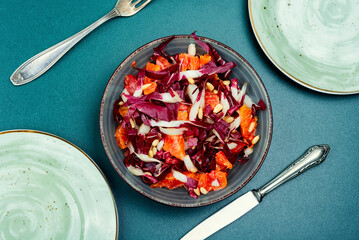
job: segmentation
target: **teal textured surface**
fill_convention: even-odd
[[[37,0],[33,1],[6,1],[0,7],[1,30],[0,47],[0,130],[21,129],[34,129],[51,133],[67,139],[85,151],[100,167],[108,179],[116,199],[119,216],[119,239],[178,239],[207,217],[249,190],[260,187],[303,153],[309,146],[317,144],[330,144],[331,150],[324,164],[312,169],[266,196],[262,203],[245,216],[213,235],[210,239],[359,239],[359,176],[359,140],[359,95],[343,96],[326,95],[309,90],[293,82],[273,66],[259,46],[250,27],[247,1],[169,0],[155,0],[137,15],[129,18],[117,18],[106,23],[81,41],[52,68],[37,80],[23,86],[14,87],[8,78],[18,66],[34,55],[83,29],[112,9],[116,0],[59,1]],[[174,34],[188,34],[197,30],[199,35],[217,40],[231,47],[243,56],[255,69],[266,86],[272,103],[274,126],[272,142],[267,158],[254,178],[236,194],[218,203],[203,207],[186,209],[169,207],[153,201],[139,194],[126,184],[113,168],[106,155],[101,142],[99,127],[99,110],[103,91],[112,73],[125,57],[140,46],[154,39]]]

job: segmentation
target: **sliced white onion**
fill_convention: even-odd
[[[242,88],[239,92],[239,93],[236,100],[239,102],[245,94],[246,92],[247,87],[247,83],[245,83]]]
[[[231,82],[231,91],[233,98],[237,100],[238,94],[238,90],[237,86],[238,84],[236,79],[232,79]]]
[[[139,135],[143,135],[143,136],[147,134],[151,129],[151,127],[146,125],[142,123],[139,129],[138,134]]]
[[[247,107],[251,108],[253,104],[253,102],[251,98],[247,95],[246,95],[244,99],[244,102],[243,102],[246,106],[247,104]]]
[[[212,129],[212,132],[217,136],[218,140],[220,140],[223,144],[224,140],[222,140],[220,136],[216,130],[214,129]]]
[[[203,88],[201,95],[201,97],[199,101],[200,102],[199,105],[203,110],[205,106],[205,91]]]
[[[216,187],[220,186],[218,179],[216,178],[211,184],[211,185]]]
[[[163,163],[159,160],[154,158],[152,158],[145,154],[139,154],[135,153],[137,157],[141,160],[145,162],[154,162]]]
[[[162,99],[157,99],[160,101],[168,103],[174,103],[181,102],[183,101],[175,91],[172,91],[176,94],[175,95],[173,98],[170,93],[163,93],[159,94],[161,95]]]
[[[127,168],[130,172],[132,174],[136,176],[140,176],[144,175],[144,173],[142,169],[134,167],[135,166],[129,165],[128,164]]]
[[[185,165],[188,171],[193,172],[191,173],[196,173],[198,170],[193,163],[188,155],[186,155],[183,159]]]
[[[187,183],[187,176],[178,171],[177,171],[173,169],[172,168],[172,173],[174,178],[184,183]]]
[[[187,94],[191,100],[192,104],[195,102],[199,93],[198,87],[197,86],[193,84],[189,84],[187,90]]]
[[[128,142],[127,146],[129,149],[131,154],[134,153],[134,148],[131,142]]]
[[[189,116],[189,120],[192,121],[194,121],[196,119],[197,115],[198,115],[200,102],[198,101],[199,102],[195,102],[192,106],[190,110]]]
[[[206,141],[211,142],[216,136],[217,135],[213,135],[209,137],[204,141]]]
[[[163,133],[167,135],[181,135],[185,132],[183,131],[187,131],[187,128],[167,128],[159,127],[159,130]]]
[[[123,102],[126,102],[127,101],[127,97],[124,95],[130,95],[126,88],[124,88],[121,95]]]
[[[156,164],[154,173],[154,177],[159,177],[157,176],[161,175],[161,172],[159,172],[159,168],[160,169],[162,165],[160,164]]]
[[[138,97],[142,96],[142,90],[143,92],[142,88],[143,87],[136,89],[133,95],[134,97]]]
[[[158,143],[157,148],[158,151],[162,150],[164,144],[164,140],[163,139]]]
[[[186,71],[180,72],[180,79],[184,79],[182,78],[185,77],[185,79],[192,78],[197,78],[202,76],[203,75],[200,71],[196,70],[190,70]]]
[[[204,102],[205,90],[203,89],[201,93],[199,101],[193,100],[195,101],[192,106],[190,110],[189,116],[189,120],[192,121],[194,121],[197,117],[199,110],[200,105],[202,104],[204,108]],[[203,105],[202,103],[203,101]]]
[[[133,95],[134,97],[138,97],[142,96],[143,91],[142,87],[144,83],[144,77],[140,79],[142,80],[140,81],[138,81],[137,84],[136,89]]]
[[[223,107],[222,111],[224,115],[222,116],[225,116],[227,111],[229,110],[230,106],[228,101],[226,97],[222,91],[221,96],[221,103]]]
[[[239,127],[240,125],[241,120],[240,117],[236,117],[238,118],[235,118],[233,122],[231,123],[229,129],[230,127],[230,131],[231,131]]]
[[[185,123],[189,123],[189,121],[176,121],[178,120],[171,121],[167,122],[169,121],[156,121],[152,119],[150,121],[151,126],[154,127],[178,127],[183,124]]]
[[[196,48],[195,44],[192,43],[188,45],[188,54],[193,56],[196,55]]]
[[[246,148],[244,151],[244,154],[247,158],[252,152],[253,154],[253,149],[251,148]]]
[[[234,142],[229,143],[227,144],[229,149],[231,150],[237,147],[238,144]]]

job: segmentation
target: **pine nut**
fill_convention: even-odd
[[[252,141],[253,146],[255,144],[259,141],[260,136],[258,135],[255,137],[254,138]]]
[[[234,120],[235,119],[231,116],[227,116],[224,120],[228,123],[232,123]]]
[[[152,149],[151,151],[150,149],[148,154],[150,158],[153,158],[154,155]]]
[[[187,79],[190,84],[195,84],[195,82],[193,78],[189,78]]]
[[[198,111],[198,119],[200,119],[200,121],[203,117],[203,109],[200,107]]]
[[[201,193],[205,195],[206,194],[209,192],[203,187],[201,187],[200,190]]]
[[[144,90],[151,86],[151,85],[149,82],[148,84],[142,85],[141,89],[142,87],[142,90]]]
[[[199,196],[200,195],[200,191],[198,187],[195,189],[194,188],[194,192]]]
[[[136,121],[135,123],[134,119],[130,118],[130,123],[132,128],[135,128],[136,126]]]
[[[155,156],[157,152],[157,148],[156,147],[152,147],[153,156],[154,154]]]
[[[152,146],[156,147],[158,145],[159,141],[160,140],[156,139],[152,142]]]
[[[195,44],[192,43],[188,45],[188,54],[193,56],[196,55],[196,48]]]
[[[230,81],[228,80],[224,81],[223,80],[223,84],[227,86],[230,84]]]
[[[249,127],[248,131],[251,132],[253,131],[255,126],[255,122],[251,122],[250,126]]]
[[[120,101],[118,105],[122,106],[124,103],[123,101]]]
[[[223,108],[223,105],[221,104],[217,104],[214,109],[213,112],[216,113],[220,112]]]
[[[214,90],[214,86],[210,83],[208,82],[207,81],[206,86],[209,91],[213,91]]]
[[[213,90],[214,95],[215,94],[218,94],[218,90]]]

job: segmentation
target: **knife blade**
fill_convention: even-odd
[[[185,235],[181,240],[200,240],[204,239],[238,219],[260,203],[265,195],[279,186],[304,172],[310,168],[323,162],[326,158],[329,152],[330,148],[327,144],[323,145],[317,145],[310,148],[299,158],[278,175],[262,187],[256,190],[249,191],[226,206],[202,222]]]

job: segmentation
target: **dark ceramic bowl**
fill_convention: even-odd
[[[112,112],[114,102],[118,98],[124,87],[124,79],[127,74],[136,74],[136,70],[131,67],[131,62],[136,61],[136,66],[143,67],[149,59],[153,52],[153,48],[168,39],[170,37],[164,37],[148,43],[139,48],[132,53],[117,67],[109,81],[104,92],[101,104],[100,115],[100,128],[102,141],[106,152],[110,161],[115,169],[124,180],[134,189],[148,198],[167,205],[181,207],[195,207],[207,205],[220,201],[230,196],[238,191],[250,181],[259,169],[263,162],[269,149],[271,140],[273,123],[271,106],[269,97],[262,81],[251,65],[239,54],[229,47],[217,41],[203,37],[199,37],[202,41],[210,43],[222,57],[226,62],[233,61],[237,65],[233,70],[231,78],[237,78],[241,87],[246,82],[248,83],[247,94],[257,103],[261,98],[268,108],[264,111],[258,111],[258,121],[257,134],[261,135],[260,141],[256,144],[248,162],[243,165],[236,164],[229,172],[228,177],[228,184],[225,189],[202,195],[197,199],[190,197],[185,189],[168,190],[168,189],[157,188],[151,189],[149,185],[143,182],[142,179],[131,174],[123,163],[124,153],[117,145],[114,135],[117,124],[114,120]],[[171,54],[186,52],[189,44],[195,42],[190,35],[177,35],[173,41],[168,44],[165,50]],[[201,54],[205,53],[197,44],[197,53]]]

